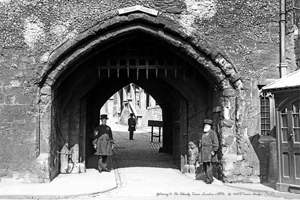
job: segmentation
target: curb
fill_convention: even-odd
[[[73,194],[67,195],[0,195],[0,199],[63,199],[72,198],[88,196],[94,196],[103,193],[111,191],[119,187],[117,186],[104,190],[98,192],[90,193]]]

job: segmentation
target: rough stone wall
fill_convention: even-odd
[[[111,5],[111,1],[101,0],[63,0],[59,1],[37,0],[32,1],[22,0],[18,1],[0,0],[0,34],[0,122],[0,135],[2,144],[0,146],[0,178],[16,176],[15,178],[25,181],[39,181],[47,179],[47,164],[48,156],[42,158],[40,152],[50,152],[52,143],[49,135],[36,135],[40,129],[48,131],[51,124],[50,115],[42,116],[49,106],[48,101],[51,97],[51,87],[46,91],[39,92],[35,80],[44,72],[43,68],[52,52],[68,39],[74,38],[80,33],[93,25],[117,15],[117,9],[135,5],[141,5],[157,10],[170,19],[180,23],[179,29],[189,35],[198,34],[213,48],[225,53],[240,73],[244,82],[260,78],[278,78],[278,72],[277,66],[279,46],[278,39],[279,1],[258,0],[208,0],[204,1],[190,0],[147,0],[125,1],[117,0]],[[244,95],[242,99],[235,99],[236,94],[226,93],[219,103],[223,106],[222,115],[226,117],[220,127],[224,132],[233,134],[223,135],[224,143],[224,151],[230,151],[237,145],[235,135],[243,135],[238,137],[240,146],[235,149],[241,154],[251,147],[247,138],[254,133],[254,129],[249,129],[250,124],[256,125],[257,117],[248,112],[253,97]],[[238,169],[239,164],[248,169],[248,161],[245,156],[238,162],[233,162],[226,167],[228,176],[233,173],[230,169]],[[286,54],[292,69],[296,68],[293,49]],[[42,138],[41,142],[48,148],[36,151],[37,137]],[[234,109],[236,104],[242,106],[243,113],[237,113]],[[288,38],[287,49],[293,46],[293,40]],[[247,174],[247,170],[243,172],[233,172],[237,175]],[[41,160],[36,165],[35,158],[37,154]],[[40,98],[40,108],[34,106]],[[40,125],[36,122],[39,116],[42,120]],[[237,117],[248,120],[235,121]],[[234,150],[231,155],[236,159]],[[237,178],[230,181],[241,181]],[[257,166],[255,162],[250,166]],[[17,144],[16,149],[11,147]],[[257,169],[252,169],[256,173]],[[26,173],[22,172],[23,168]]]
[[[292,35],[297,31],[298,33],[299,34],[295,36],[297,37],[293,37],[295,44],[295,54],[294,54],[296,58],[297,69],[299,69],[300,65],[300,2],[298,1],[294,1],[294,5],[297,9],[294,10],[294,14],[292,18],[294,23],[293,26],[289,26],[291,27],[289,28],[293,27],[292,28],[293,32],[291,32]],[[296,30],[294,29],[298,29]]]
[[[22,182],[42,181],[46,176],[47,169],[40,165],[35,164],[36,157],[39,153],[37,149],[37,145],[36,140],[38,128],[38,105],[37,107],[38,100],[37,96],[38,92],[37,88],[31,86],[34,77],[36,73],[35,67],[36,69],[37,62],[35,57],[23,51],[9,48],[10,49],[1,49],[0,58],[0,143],[0,177],[2,182],[11,179]]]

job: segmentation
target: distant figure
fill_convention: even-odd
[[[129,138],[131,140],[133,140],[133,136],[134,132],[136,129],[136,121],[134,117],[133,119],[134,114],[132,113],[131,112],[130,117],[128,120],[128,124]]]
[[[199,144],[200,149],[199,158],[198,162],[203,163],[203,169],[207,178],[203,181],[207,184],[211,184],[213,181],[213,171],[212,162],[217,162],[218,160],[216,154],[219,147],[219,143],[217,135],[215,131],[211,129],[212,125],[212,120],[208,119],[204,119],[204,127],[203,132],[204,132],[200,141]]]
[[[101,172],[104,171],[110,172],[111,169],[107,168],[107,159],[109,155],[112,155],[112,151],[113,137],[112,132],[110,127],[106,125],[108,119],[106,114],[104,114],[100,116],[100,121],[101,119],[102,124],[96,127],[94,133],[94,138],[93,143],[96,149],[96,153],[95,154],[99,156],[98,165],[98,170],[100,174]]]

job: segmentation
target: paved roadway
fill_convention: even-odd
[[[117,166],[115,171],[117,178],[118,188],[109,192],[87,197],[78,197],[78,199],[107,199],[111,200],[118,199],[158,199],[223,199],[241,199],[246,200],[255,198],[255,200],[274,199],[285,199],[282,197],[269,196],[265,193],[259,192],[255,192],[248,190],[238,189],[226,186],[221,182],[216,180],[213,184],[208,185],[203,182],[198,180],[194,180],[194,175],[186,175],[181,173],[171,162],[171,156],[158,153],[159,143],[157,142],[151,143],[149,132],[140,130],[134,133],[134,140],[129,140],[128,137],[127,127],[114,124],[112,124],[113,133],[116,144],[114,151],[115,153],[115,161],[114,165]]]

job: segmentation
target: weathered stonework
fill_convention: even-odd
[[[205,79],[202,83],[209,86],[201,86],[193,77],[163,78],[167,83],[175,87],[179,94],[172,90],[172,97],[164,96],[163,92],[153,92],[161,102],[174,98],[173,106],[182,108],[189,116],[163,117],[180,124],[182,119],[189,120],[189,127],[186,128],[192,141],[199,139],[199,125],[205,117],[213,117],[219,135],[222,140],[222,159],[224,180],[228,182],[258,182],[259,170],[258,159],[249,140],[250,136],[257,134],[258,130],[259,113],[256,112],[258,95],[248,92],[252,89],[257,90],[257,86],[249,84],[252,80],[278,77],[278,25],[279,7],[278,2],[260,1],[253,0],[247,1],[220,0],[198,1],[193,0],[159,1],[155,0],[131,1],[115,1],[113,5],[108,1],[47,1],[17,1],[1,0],[0,7],[1,26],[0,51],[0,180],[10,179],[26,182],[46,182],[51,180],[59,173],[57,152],[63,143],[68,141],[68,147],[76,149],[79,141],[81,123],[80,108],[83,95],[98,87],[104,89],[85,80],[85,76],[91,75],[86,69],[84,74],[77,73],[94,53],[109,44],[114,44],[120,38],[137,33],[153,37],[158,40],[185,60]],[[119,16],[116,10],[135,5],[139,5],[159,11],[157,17],[140,12]],[[292,70],[296,68],[293,48],[292,29],[289,24],[287,49],[293,49],[286,53]],[[187,109],[184,104],[181,95],[190,102]],[[172,108],[167,106],[162,108],[171,113]],[[169,125],[167,132],[177,131]],[[123,86],[115,84],[110,90]],[[214,101],[207,101],[204,97],[211,97]],[[212,110],[217,107],[221,107],[217,113]],[[79,154],[73,158],[79,160]],[[93,112],[90,117],[97,117]],[[164,85],[165,90],[170,86]],[[151,87],[145,83],[144,87]],[[17,144],[17,148],[10,148]],[[90,131],[89,125],[86,130]]]

